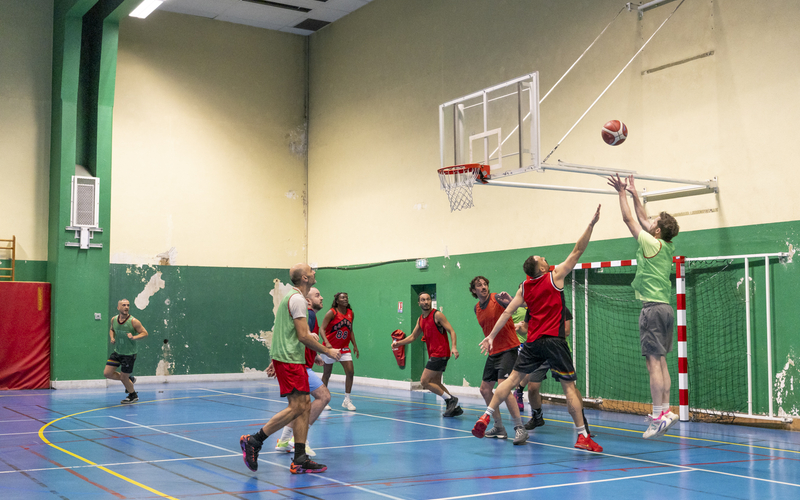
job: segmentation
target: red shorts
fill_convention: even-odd
[[[310,392],[308,377],[305,366],[301,364],[294,364],[281,362],[277,360],[273,360],[273,364],[280,387],[280,396],[285,397],[295,392],[309,394]]]

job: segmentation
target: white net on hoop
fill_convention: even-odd
[[[474,207],[472,193],[473,186],[480,172],[480,165],[470,165],[461,165],[443,168],[438,170],[441,189],[446,192],[450,204],[451,212],[470,208]]]

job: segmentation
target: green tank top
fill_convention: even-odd
[[[128,338],[128,333],[132,333],[134,336],[138,333],[134,330],[132,322],[134,318],[130,315],[125,322],[121,324],[118,323],[118,315],[112,318],[111,323],[111,328],[115,334],[115,352],[121,355],[133,355],[138,353],[138,348],[137,341]]]
[[[671,270],[674,253],[674,243],[661,240],[656,240],[661,243],[661,247],[656,254],[648,258],[644,257],[643,245],[641,240],[637,252],[637,270],[632,285],[636,293],[636,298],[645,302],[654,302],[669,303],[672,289],[670,279]],[[642,234],[646,234],[652,238],[649,234],[642,232]],[[644,237],[640,235],[640,239]]]
[[[300,293],[297,289],[292,289],[283,299],[278,307],[275,317],[275,325],[273,329],[272,345],[270,354],[272,359],[286,363],[297,364],[305,364],[305,345],[298,340],[294,322],[289,309],[289,301],[292,296]]]

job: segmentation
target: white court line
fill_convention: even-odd
[[[201,460],[221,458],[240,457],[240,453],[235,454],[197,457],[186,457],[170,459],[164,459],[140,461],[135,461],[90,465],[83,465],[27,469],[0,471],[0,474],[33,472],[48,471],[56,471],[86,468],[110,467],[115,466],[135,465],[156,463],[185,461],[194,460]],[[274,452],[276,454],[283,452]]]
[[[758,481],[797,487],[800,487],[800,484],[791,483],[768,479],[742,475],[718,471],[662,462],[658,462],[634,457],[629,457],[605,453],[597,453],[563,446],[531,441],[527,443],[567,450],[587,453],[598,456],[604,456],[659,465],[669,467],[679,468],[685,471],[696,471],[722,475]],[[342,412],[342,413],[359,415],[405,423],[451,430],[457,432],[471,433],[472,432],[453,428],[404,420],[391,417],[387,417],[358,412],[349,412]],[[239,394],[213,391],[235,396],[239,396]],[[250,398],[259,399],[251,396],[245,396]],[[326,449],[336,449],[336,447]]]
[[[403,500],[403,499],[379,492],[370,490],[365,488],[341,481],[325,476],[321,476],[313,475],[315,477],[338,484],[356,489],[368,493],[396,500]],[[233,452],[224,448],[208,443],[206,443],[196,440],[157,429],[144,425],[132,422],[116,417],[112,416],[112,418],[134,425],[135,425],[165,434],[208,446],[225,451]],[[283,468],[290,469],[287,466],[266,460],[262,460],[263,462]]]
[[[538,490],[565,487],[592,484],[641,478],[689,472],[688,470],[680,470],[678,471],[673,471],[635,476],[587,481],[576,482],[525,488],[492,492],[450,497],[443,497],[431,500],[451,500],[489,496],[521,492]]]
[[[153,427],[186,426],[196,425],[217,424],[249,422],[261,422],[263,419],[242,419],[238,420],[212,421],[183,423],[161,424],[154,424]],[[97,431],[119,430],[135,428],[142,426],[136,425],[131,426],[107,427],[80,428],[76,429],[68,429],[48,430],[48,435],[56,433],[74,432]],[[31,431],[33,432],[0,433],[0,437],[8,436],[34,434],[38,435],[38,431]],[[109,418],[109,415],[101,415],[100,418]]]

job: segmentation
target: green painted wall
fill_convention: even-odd
[[[269,292],[273,289],[273,279],[288,280],[288,270],[173,266],[143,266],[112,264],[111,268],[110,295],[107,312],[103,315],[103,335],[95,339],[96,346],[112,349],[107,336],[110,317],[117,314],[116,307],[119,299],[126,298],[131,301],[131,314],[140,320],[150,335],[139,343],[139,352],[134,371],[135,375],[156,375],[159,362],[170,363],[169,373],[173,375],[219,373],[241,373],[246,368],[264,370],[269,362],[269,352],[264,343],[258,340],[260,332],[271,330],[274,322],[272,297]],[[159,272],[165,287],[157,290],[144,304],[140,296],[148,283]],[[85,378],[97,378],[103,367],[94,367],[94,372]]]
[[[416,270],[414,260],[353,268],[323,268],[317,272],[318,286],[329,305],[335,292],[347,291],[356,316],[354,327],[362,357],[355,362],[356,375],[395,380],[412,380],[409,368],[402,370],[397,367],[390,348],[390,333],[397,327],[410,334],[415,318],[411,311],[412,286],[424,284],[435,284],[438,304],[456,330],[461,358],[449,364],[444,379],[446,385],[479,385],[484,359],[476,346],[483,336],[472,311],[475,302],[468,290],[468,283],[476,274],[489,277],[491,289],[496,292],[504,290],[513,293],[524,278],[520,265],[529,254],[545,255],[552,262],[562,261],[573,245],[558,245],[487,253],[430,258],[428,270]],[[770,253],[787,251],[787,242],[797,242],[800,231],[800,221],[783,223],[681,233],[675,241],[679,253],[691,257],[731,255],[747,253]],[[777,374],[791,356],[796,362],[800,350],[800,322],[794,305],[800,293],[800,269],[796,263],[771,265],[773,373]],[[767,404],[765,309],[763,263],[752,263],[751,276],[756,289],[752,311],[754,366],[755,408],[764,412]],[[583,262],[630,258],[634,258],[636,243],[632,238],[591,242],[583,258]],[[783,400],[786,411],[800,406],[797,394],[788,394]],[[635,380],[645,381],[644,362],[631,368]],[[618,213],[604,214],[600,224],[620,224]],[[673,401],[677,402],[677,369],[673,369]],[[620,374],[606,374],[602,370],[591,377],[624,376]],[[693,332],[690,324],[689,335],[712,335],[716,332]],[[404,313],[397,313],[397,301],[404,301]],[[411,348],[418,355],[423,348],[419,342]],[[677,347],[670,359],[670,365],[676,365]],[[590,342],[604,342],[601,336],[593,335]],[[560,392],[558,388],[546,385],[545,390]],[[746,374],[742,374],[741,382],[746,384]],[[337,365],[333,373],[343,373]],[[604,363],[593,363],[601,368]]]

